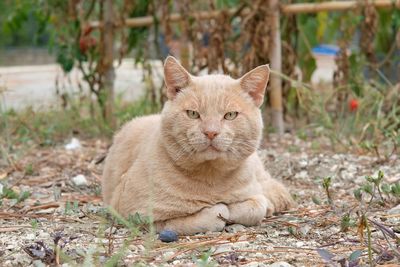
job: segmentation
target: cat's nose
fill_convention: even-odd
[[[205,131],[203,132],[207,137],[208,139],[213,140],[218,134],[218,132],[214,131]]]

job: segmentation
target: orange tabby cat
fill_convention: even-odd
[[[165,229],[173,230],[181,234],[191,234],[208,231],[220,231],[224,228],[226,219],[232,222],[249,226],[258,224],[265,216],[291,207],[293,203],[290,195],[283,185],[269,176],[256,152],[261,139],[263,125],[260,110],[269,76],[269,67],[265,65],[256,68],[237,80],[223,75],[192,76],[172,57],[167,57],[164,69],[168,100],[161,114],[136,118],[129,122],[115,135],[113,143],[106,160],[102,181],[104,202],[111,206],[124,216],[136,213],[153,216],[157,231]]]

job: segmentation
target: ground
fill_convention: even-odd
[[[399,199],[384,193],[382,200],[373,188],[373,201],[369,204],[370,196],[364,192],[365,197],[357,201],[353,191],[368,184],[364,176],[378,177],[378,169],[384,172],[383,182],[391,186],[400,180],[400,160],[396,154],[384,159],[357,151],[335,154],[324,139],[305,141],[295,136],[287,135],[280,139],[270,134],[259,152],[272,175],[288,186],[298,205],[295,209],[265,219],[260,226],[248,228],[237,225],[228,226],[224,233],[209,233],[192,236],[180,236],[178,242],[164,243],[145,231],[138,232],[139,225],[134,229],[115,223],[106,215],[102,205],[99,183],[103,164],[99,162],[106,153],[110,141],[98,140],[81,141],[81,148],[69,150],[62,144],[55,147],[35,147],[18,156],[8,167],[0,169],[0,183],[4,185],[2,204],[0,208],[0,266],[43,266],[43,263],[54,265],[67,262],[87,266],[108,264],[112,266],[112,260],[119,260],[119,265],[166,266],[170,265],[191,266],[237,265],[254,266],[324,266],[328,264],[335,266],[360,266],[371,265],[394,266],[399,262],[400,212]],[[72,178],[83,174],[88,182],[78,187]],[[4,198],[5,185],[13,190],[16,196]],[[31,194],[24,196],[25,190]]]

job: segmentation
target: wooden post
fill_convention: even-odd
[[[105,112],[105,118],[110,127],[114,129],[116,125],[114,116],[114,88],[115,72],[113,63],[114,61],[114,19],[113,4],[113,0],[105,0],[104,5],[103,18],[104,16],[104,29],[103,27],[104,35],[103,41],[104,49],[104,56],[103,60],[104,74],[104,82]]]
[[[281,44],[280,27],[280,23],[279,0],[271,0],[269,1],[271,13],[270,25],[271,29],[270,49],[269,52],[270,65],[271,69],[278,73],[282,73],[281,60]],[[284,133],[283,108],[282,101],[282,81],[280,76],[271,72],[270,79],[270,94],[269,92],[272,115],[272,124],[278,134],[281,135]]]
[[[181,24],[181,30],[182,28],[180,43],[180,62],[185,69],[189,71],[190,71],[190,62],[189,45],[190,43],[189,38],[187,35],[187,29],[188,25],[184,22],[182,23]]]

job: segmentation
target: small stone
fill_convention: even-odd
[[[396,206],[387,211],[388,214],[400,214],[400,204]]]
[[[306,171],[302,171],[298,173],[295,175],[295,178],[300,179],[306,179],[308,176],[308,172]]]
[[[38,267],[45,267],[46,265],[40,260],[35,260],[32,262],[33,266]]]
[[[81,175],[78,175],[72,178],[73,183],[77,186],[87,186],[88,184],[88,182],[85,176],[80,174]]]
[[[270,251],[274,251],[274,247],[272,246],[267,246],[266,245],[265,250]]]
[[[247,241],[249,237],[248,235],[241,235],[238,239],[238,241]]]
[[[310,230],[311,228],[311,226],[307,225],[303,225],[305,226],[300,227],[300,231],[304,237],[305,236],[306,236]]]
[[[279,231],[273,230],[272,229],[268,231],[268,236],[274,238],[279,237],[280,233]]]
[[[97,243],[108,244],[108,240],[107,239],[99,238],[95,238],[93,239],[94,243]]]
[[[173,251],[167,251],[164,253],[163,254],[164,259],[168,260],[170,258],[175,254]]]
[[[257,262],[251,262],[243,266],[250,267],[265,267],[269,266],[263,263]]]
[[[292,267],[292,265],[286,262],[276,262],[267,266],[271,267]]]
[[[305,246],[304,245],[304,242],[300,241],[299,241],[297,242],[296,242],[295,246],[300,248],[301,247]]]
[[[11,250],[15,248],[15,245],[11,244],[7,245],[6,248],[7,250]]]
[[[28,234],[24,237],[27,239],[31,240],[35,239],[36,235],[32,233]]]
[[[79,140],[76,138],[72,138],[70,142],[64,146],[66,150],[75,150],[81,148],[81,144]]]
[[[159,239],[163,242],[168,242],[166,243],[173,242],[174,242],[178,240],[178,236],[177,233],[171,230],[162,230],[159,235]]]
[[[114,234],[116,233],[117,229],[116,227],[110,227],[106,229],[105,232],[107,235]]]
[[[331,166],[330,170],[331,172],[335,172],[337,170],[338,166],[339,165],[335,164]]]
[[[217,247],[216,248],[214,252],[214,254],[216,254],[228,252],[232,250],[232,245],[230,244],[223,244]]]
[[[246,227],[240,224],[233,224],[225,227],[225,231],[229,233],[235,233],[240,232],[244,230],[245,230]]]
[[[50,238],[50,234],[46,232],[42,231],[40,232],[39,233],[39,238],[43,239],[47,239]]]
[[[265,255],[259,252],[257,252],[256,254],[255,252],[255,257],[259,258],[263,258],[264,256]]]
[[[0,196],[3,192],[3,186],[0,182]]]
[[[305,169],[308,165],[308,161],[305,159],[303,159],[299,161],[299,166],[301,169]]]
[[[247,248],[251,245],[250,244],[248,241],[240,241],[242,242],[238,242],[234,243],[233,248],[235,249],[239,249],[239,250]]]

